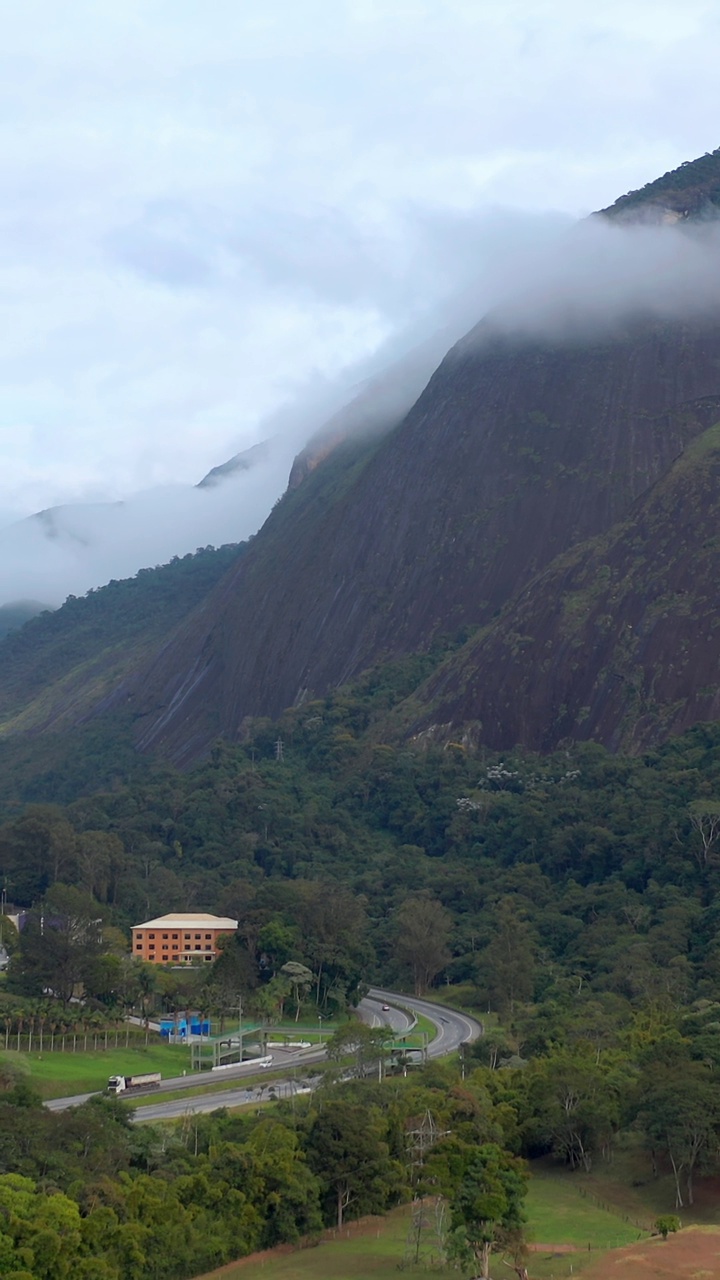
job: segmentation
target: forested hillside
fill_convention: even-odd
[[[174,1138],[131,1129],[115,1104],[91,1104],[67,1117],[50,1115],[6,1072],[0,1147],[0,1202],[12,1206],[10,1248],[22,1245],[34,1276],[38,1249],[61,1237],[78,1275],[185,1277],[250,1250],[316,1230],[343,1214],[382,1211],[412,1193],[406,1135],[428,1108],[449,1135],[428,1158],[427,1175],[448,1194],[460,1235],[447,1246],[467,1248],[461,1199],[469,1178],[506,1188],[484,1244],[522,1250],[524,1171],[517,1157],[551,1156],[581,1174],[630,1150],[643,1179],[668,1173],[657,1194],[661,1210],[692,1203],[696,1183],[715,1171],[720,1122],[714,1078],[720,1066],[718,907],[720,884],[720,727],[699,727],[657,751],[627,760],[590,743],[552,755],[470,753],[459,743],[422,751],[380,740],[391,712],[442,654],[377,669],[354,686],[269,721],[251,724],[244,745],[219,744],[203,767],[184,775],[152,770],[105,793],[80,796],[67,806],[34,805],[8,816],[0,831],[0,870],[12,901],[37,907],[20,939],[8,939],[13,956],[2,1008],[6,1030],[62,1024],[69,1012],[52,1004],[81,979],[92,1018],[115,1020],[150,996],[170,1011],[189,999],[217,1017],[233,1017],[241,990],[245,1009],[273,1022],[291,1000],[313,1017],[345,1013],[373,979],[422,991],[453,981],[489,1024],[462,1066],[435,1067],[388,1087],[360,1082],[322,1090],[306,1105],[268,1117],[197,1119]],[[114,929],[173,908],[215,910],[237,917],[240,929],[214,964],[180,975],[130,959]],[[381,1044],[343,1031],[341,1057],[358,1040],[364,1054],[382,1055]],[[63,918],[72,919],[74,941],[63,942]],[[98,918],[112,947],[100,955]],[[88,1153],[78,1167],[78,1132]],[[44,913],[52,929],[31,924]]]
[[[248,544],[201,548],[193,554],[174,558],[169,564],[141,570],[134,578],[112,582],[79,598],[70,596],[61,609],[31,618],[20,630],[11,632],[0,643],[0,735],[27,730],[58,729],[81,721],[85,710],[99,701],[105,690],[113,687],[122,674],[155,646],[200,603],[222,575],[245,552]]]
[[[391,982],[410,982],[413,965],[403,949],[417,916],[419,945],[436,956],[429,975],[476,981],[504,1006],[520,993],[527,999],[562,979],[577,979],[630,1005],[655,999],[681,1003],[714,995],[718,966],[716,899],[720,884],[717,812],[720,808],[720,728],[700,727],[657,752],[634,759],[615,758],[592,743],[545,757],[466,752],[459,743],[423,752],[377,740],[388,711],[421,676],[420,660],[371,673],[360,685],[289,713],[279,723],[256,722],[245,746],[218,745],[207,764],[187,776],[149,771],[107,793],[80,796],[64,809],[46,804],[17,811],[0,831],[0,865],[11,900],[30,906],[58,880],[92,893],[121,927],[174,908],[216,910],[243,920],[249,931],[276,918],[287,933],[284,945],[313,966],[319,957],[304,952],[329,924],[300,926],[332,896],[364,905],[347,929],[336,914],[335,986],[344,991],[360,963],[366,975]],[[54,798],[51,775],[43,801]]]

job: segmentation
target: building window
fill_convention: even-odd
[[[142,949],[142,942],[138,941],[136,944],[136,950],[141,951]]]
[[[200,944],[196,944],[195,947],[195,951],[200,951],[201,949],[201,948]]]
[[[205,934],[205,939],[210,941],[211,939],[212,941],[212,934],[208,933]]]
[[[211,951],[212,949],[211,945],[210,944],[206,944],[205,946],[205,950],[207,951]]]
[[[168,951],[168,946],[167,944],[163,944],[162,949],[164,951]]]
[[[185,941],[189,941],[191,937],[190,933],[185,933],[184,935]]]
[[[155,933],[149,933],[148,936],[149,939],[155,939]]]
[[[195,939],[196,941],[201,939],[201,935],[200,933],[196,933],[195,935]]]
[[[174,941],[178,940],[179,935],[177,933],[173,933],[172,936],[172,940]]]
[[[163,940],[167,940],[169,936],[168,933],[163,933],[162,936]]]

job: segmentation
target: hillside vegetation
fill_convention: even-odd
[[[79,598],[71,596],[60,609],[35,616],[0,641],[0,734],[32,730],[58,729],[77,724],[110,688],[202,601],[213,585],[245,551],[248,544],[204,548],[162,566],[140,570],[134,578],[112,582]]]

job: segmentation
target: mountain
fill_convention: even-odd
[[[674,315],[627,301],[610,315],[587,324],[559,290],[557,309],[563,324],[511,325],[500,312],[485,318],[446,354],[408,411],[398,397],[376,413],[371,395],[366,405],[379,430],[349,431],[353,410],[320,433],[296,463],[290,486],[245,554],[158,646],[105,685],[95,707],[99,714],[121,708],[135,717],[137,744],[185,766],[205,755],[217,737],[242,738],[252,717],[271,716],[342,684],[381,661],[427,650],[444,637],[466,642],[408,702],[398,723],[408,733],[550,747],[574,735],[637,748],[714,711],[715,685],[711,669],[699,661],[677,684],[673,644],[696,653],[690,635],[716,579],[712,495],[692,459],[715,457],[708,434],[720,419],[720,311],[707,308]],[[620,200],[601,215],[603,219],[667,221],[671,214],[691,224],[708,219],[720,184],[720,152],[715,152]],[[634,646],[625,666],[617,664],[627,642],[626,617],[636,630],[653,613],[655,594],[678,595],[678,581],[659,572],[669,543],[680,528],[684,539],[675,574],[697,567],[691,591],[670,627],[655,626],[653,644]],[[587,591],[602,610],[579,625]],[[594,265],[586,293],[603,284],[603,264]],[[610,693],[609,672],[617,669],[626,694]],[[680,494],[693,506],[694,519],[679,520]],[[599,585],[608,572],[614,585],[605,595]],[[640,556],[648,575],[633,567]]]
[[[216,734],[237,735],[246,716],[278,714],[284,707],[348,680],[376,661],[426,647],[437,635],[484,624],[557,556],[586,539],[609,531],[667,470],[686,444],[706,428],[708,407],[720,394],[720,321],[712,324],[636,323],[590,344],[552,343],[499,336],[484,323],[450,352],[402,424],[381,442],[339,450],[272,514],[247,557],[160,654],[132,696],[144,715],[139,741],[183,761],[206,749]]]
[[[715,218],[720,210],[720,148],[693,161],[685,162],[675,170],[616,200],[613,205],[602,211],[602,215],[625,221],[635,220],[668,221]]]
[[[127,579],[146,566],[169,563],[173,556],[189,554],[199,547],[239,542],[256,532],[286,480],[289,459],[282,449],[273,450],[268,442],[249,450],[210,472],[198,485],[167,485],[129,495],[124,501],[68,504],[50,508],[0,528],[0,605],[28,597],[46,601],[53,607],[59,606],[68,594],[80,595],[114,579]],[[262,469],[260,481],[246,473]]]
[[[431,677],[412,701],[422,709],[410,732],[443,741],[461,724],[466,737],[502,751],[518,745],[545,752],[571,741],[594,740],[625,753],[639,752],[702,721],[720,720],[720,642],[716,585],[720,554],[720,404],[720,397],[702,407],[716,424],[693,441],[668,470],[633,507],[628,517],[604,536],[582,544],[556,560],[507,606],[506,610]]]
[[[0,640],[11,632],[19,629],[32,618],[45,611],[49,606],[33,600],[18,600],[0,606]]]
[[[113,582],[80,598],[71,597],[60,609],[38,615],[0,640],[0,739],[19,732],[63,730],[82,721],[96,703],[145,657],[151,654],[161,639],[200,602],[233,563],[246,552],[247,544],[202,549],[154,569],[141,570],[134,578]]]
[[[212,468],[197,485],[197,489],[206,489],[215,487],[236,474],[249,471],[259,463],[265,461],[269,455],[270,445],[268,441],[262,441],[250,448],[236,454],[224,463]]]

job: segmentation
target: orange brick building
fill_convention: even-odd
[[[207,914],[170,914],[132,927],[132,953],[134,957],[151,962],[176,965],[198,961],[211,962],[218,954],[218,938],[237,931],[239,921]]]

